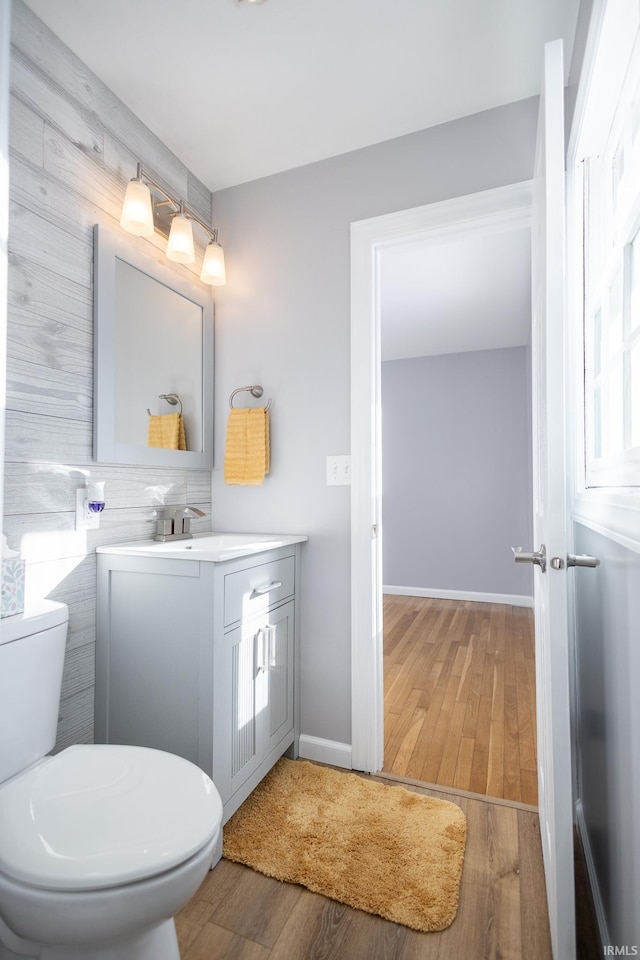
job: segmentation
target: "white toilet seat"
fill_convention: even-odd
[[[0,787],[0,873],[27,886],[55,891],[85,891],[109,888],[153,877],[180,865],[203,849],[218,834],[222,818],[222,803],[213,783],[197,766],[177,756],[142,747],[109,745],[77,745],[45,760]]]

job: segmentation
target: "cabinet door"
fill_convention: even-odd
[[[268,708],[264,717],[264,754],[267,755],[294,726],[294,603],[290,602],[272,611],[267,615],[264,629],[267,639],[267,654],[268,660],[267,683]]]
[[[214,688],[215,718],[213,752],[213,778],[225,804],[267,759],[269,754],[294,726],[294,602],[290,601],[282,606],[239,626],[225,634],[214,653]]]
[[[258,766],[262,759],[260,726],[267,703],[267,689],[265,673],[261,663],[264,658],[264,642],[261,621],[254,620],[239,626],[223,636],[214,655],[214,696],[216,723],[214,727],[214,780],[225,803]]]

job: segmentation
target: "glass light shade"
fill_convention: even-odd
[[[200,278],[203,282],[212,285],[224,285],[226,281],[224,254],[222,246],[214,241],[208,243],[205,251]]]
[[[193,236],[193,232],[190,219],[180,214],[173,216],[166,252],[167,257],[175,262],[184,263],[192,263],[195,259],[195,254]]]
[[[151,236],[154,232],[153,215],[150,189],[145,183],[139,180],[131,180],[127,185],[120,222],[121,227],[129,233],[139,236]]]

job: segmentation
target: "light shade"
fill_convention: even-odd
[[[200,278],[205,283],[212,285],[224,285],[226,281],[224,254],[222,246],[215,241],[210,241],[207,246],[205,251]]]
[[[167,257],[175,262],[184,263],[193,263],[195,259],[193,232],[190,220],[181,214],[177,214],[173,217],[170,231],[166,253]]]
[[[154,228],[151,195],[149,187],[140,180],[134,179],[128,183],[122,210],[120,224],[123,229],[132,234],[140,236],[151,236],[154,232]]]

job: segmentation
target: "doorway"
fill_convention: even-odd
[[[381,516],[382,479],[381,400],[382,330],[381,301],[381,269],[385,253],[400,243],[445,242],[463,234],[468,238],[489,237],[530,227],[531,185],[526,183],[488,191],[352,225],[352,594],[352,763],[355,768],[374,772],[384,767],[384,721],[383,578],[381,540],[377,537]],[[469,595],[452,602],[469,606],[474,599]],[[458,619],[470,620],[466,610]]]
[[[527,227],[486,233],[462,228],[456,236],[408,238],[380,251],[383,562],[384,772],[424,782],[534,805],[537,801],[535,734],[535,677],[531,568],[514,564],[509,545],[529,543],[532,537],[530,339],[531,315],[531,230]]]

